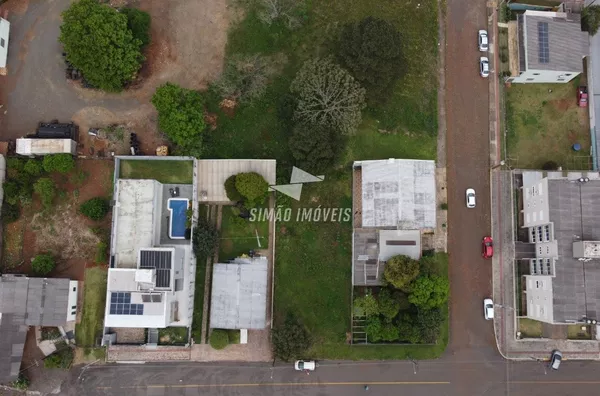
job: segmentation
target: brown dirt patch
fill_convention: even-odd
[[[40,203],[35,194],[32,204],[23,211],[20,220],[5,226],[5,242],[3,252],[4,271],[31,274],[31,261],[39,252],[50,252],[57,258],[57,266],[51,275],[57,277],[67,277],[77,280],[83,280],[85,266],[94,264],[97,243],[101,240],[102,233],[93,232],[91,228],[101,229],[105,235],[109,234],[111,221],[109,216],[101,222],[95,222],[82,216],[78,212],[79,204],[91,198],[101,196],[110,197],[112,193],[112,180],[114,165],[113,161],[99,160],[78,160],[76,169],[68,175],[52,175],[60,195],[55,198],[55,206],[48,211],[43,211]]]
[[[555,109],[559,111],[565,111],[576,105],[576,103],[574,100],[567,98],[566,98],[558,100],[554,100],[550,102]]]
[[[13,0],[5,3],[0,6],[0,11],[4,12],[8,10],[10,18],[10,13],[14,13],[20,15],[24,14],[27,10],[29,6],[29,0]]]

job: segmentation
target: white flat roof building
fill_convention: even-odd
[[[16,140],[16,146],[15,150],[18,155],[38,155],[61,154],[65,153],[75,155],[77,154],[77,143],[71,139],[51,139],[29,138],[20,138]]]

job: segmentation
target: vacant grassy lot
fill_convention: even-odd
[[[542,337],[542,333],[543,331],[542,326],[542,322],[541,322],[527,318],[518,318],[518,326],[523,338],[538,338]]]
[[[128,179],[151,179],[156,180],[162,183],[183,184],[191,184],[193,180],[193,161],[156,160],[122,160],[120,163],[120,173],[118,177]]]
[[[86,348],[94,347],[96,338],[101,335],[104,316],[106,294],[107,282],[107,268],[99,267],[85,269],[84,292],[84,296],[83,307],[81,308],[82,316],[81,321],[76,328],[76,342],[78,346]]]
[[[219,108],[220,97],[209,91],[207,95],[207,109],[218,116],[217,129],[207,133],[205,156],[209,158],[275,158],[278,162],[278,176],[289,174],[293,162],[288,148],[289,126],[280,119],[281,104],[297,71],[305,60],[332,55],[343,24],[372,16],[390,20],[401,31],[404,62],[401,66],[404,72],[387,101],[363,110],[363,121],[355,135],[349,138],[347,151],[338,165],[325,173],[325,183],[304,185],[301,203],[293,202],[293,207],[351,207],[351,174],[349,166],[353,160],[396,158],[434,159],[436,151],[437,113],[437,2],[432,0],[420,1],[418,9],[413,3],[391,0],[382,0],[375,3],[331,0],[327,1],[307,1],[308,7],[303,27],[291,32],[280,22],[267,26],[259,18],[251,5],[246,9],[245,16],[230,32],[227,50],[228,56],[235,54],[285,54],[287,61],[282,72],[268,87],[266,93],[251,104],[237,107],[233,116],[223,113]],[[340,357],[366,359],[439,356],[446,342],[437,349],[373,347],[351,348],[345,344],[350,325],[351,275],[351,223],[319,223],[297,222],[292,221],[278,223],[276,231],[275,320],[283,319],[288,312],[294,313],[310,330],[314,339],[311,355],[321,358]],[[224,208],[222,232],[227,233],[228,218]],[[227,244],[222,244],[221,257]]]
[[[540,169],[547,161],[554,161],[564,169],[589,169],[591,164],[590,157],[590,133],[588,113],[588,109],[577,107],[576,91],[579,80],[575,79],[571,84],[513,84],[507,91],[507,120],[508,132],[507,143],[510,165],[514,168]],[[573,151],[572,146],[578,142],[581,146],[581,151],[577,152]]]
[[[243,254],[248,254],[249,250],[264,249],[268,248],[268,221],[260,221],[252,222],[240,218],[237,214],[232,211],[232,207],[224,206],[222,213],[222,220],[219,247],[219,258],[220,262],[238,257]]]

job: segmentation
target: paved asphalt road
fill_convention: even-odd
[[[419,362],[416,371],[411,362],[370,363],[352,362],[322,362],[315,372],[310,375],[294,371],[292,365],[278,366],[271,370],[270,365],[210,365],[197,363],[91,366],[80,375],[80,370],[73,370],[69,381],[63,385],[60,395],[74,395],[178,396],[205,395],[301,395],[305,396],[328,395],[365,395],[364,384],[370,385],[368,394],[379,395],[443,396],[536,396],[598,394],[600,383],[597,374],[600,370],[600,363],[565,361],[559,371],[549,371],[545,375],[542,363],[515,363],[503,360],[487,361],[452,361],[444,360]]]

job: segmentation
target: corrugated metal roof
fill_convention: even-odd
[[[266,256],[252,259],[236,259],[233,263],[225,264],[218,263],[213,266],[213,273],[210,316],[210,327],[225,329],[262,329],[266,327],[266,311],[267,277],[268,264]]]

